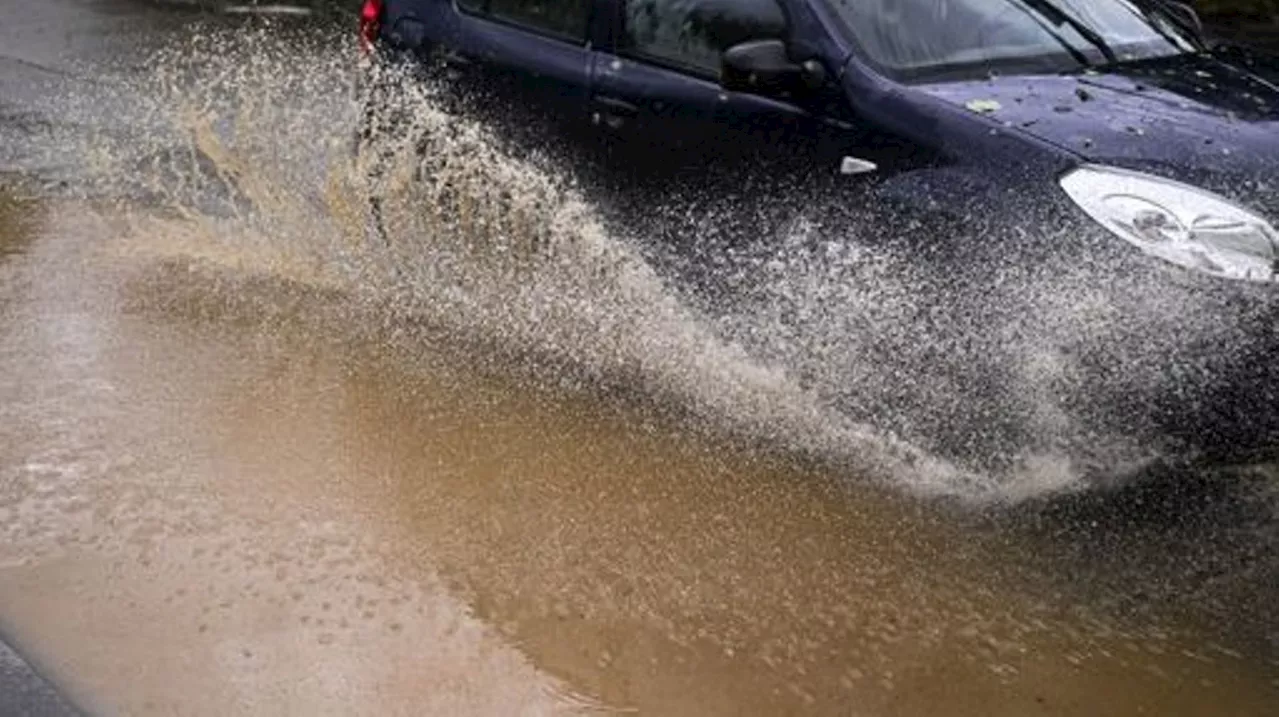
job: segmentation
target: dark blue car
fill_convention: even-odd
[[[859,237],[916,263],[928,301],[919,303],[909,331],[882,332],[856,346],[860,362],[889,367],[872,381],[862,371],[831,391],[853,414],[936,449],[991,468],[1034,450],[1059,452],[1104,474],[1157,456],[1175,461],[1245,461],[1275,453],[1277,422],[1277,87],[1241,54],[1210,47],[1187,6],[1159,0],[371,0],[362,9],[361,40],[391,55],[464,67],[457,82],[505,101],[472,106],[522,108],[552,123],[513,122],[513,133],[556,133],[531,141],[570,144],[623,222],[644,223],[669,246],[653,258],[704,298],[749,303],[771,250],[767,239],[799,209],[812,208],[827,231],[857,224]],[[720,232],[696,234],[697,220],[658,220],[721,210]],[[1027,398],[1027,374],[1043,370],[1037,398]]]

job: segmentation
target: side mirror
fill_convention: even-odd
[[[826,83],[826,73],[822,64],[814,59],[799,64],[792,61],[782,40],[771,39],[750,41],[733,45],[722,54],[721,84],[725,89],[762,94],[774,94],[799,90],[818,90]]]

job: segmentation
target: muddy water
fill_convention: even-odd
[[[1273,714],[1275,704],[1275,468],[1093,493],[1048,470],[1011,484],[963,474],[820,409],[782,373],[745,359],[675,298],[555,169],[505,150],[490,135],[419,96],[412,128],[429,142],[431,167],[393,166],[374,187],[350,160],[350,47],[301,42],[282,47],[261,33],[231,44],[186,16],[143,3],[44,2],[3,45],[0,86],[19,111],[0,118],[6,178],[0,196],[0,633],[88,712],[106,714],[540,714],[547,713],[920,715]],[[371,236],[359,196],[381,195],[391,242]],[[173,41],[159,56],[138,48]]]
[[[104,714],[528,714],[633,710],[643,714],[1263,714],[1274,709],[1274,664],[1255,646],[1180,610],[1116,611],[1090,605],[1048,572],[1017,568],[1027,556],[999,530],[947,507],[849,481],[779,455],[688,431],[659,413],[578,390],[534,389],[439,341],[432,332],[368,332],[332,319],[333,293],[282,281],[248,280],[228,270],[104,249],[127,226],[85,205],[6,201],[0,444],[0,627],[78,702]]]

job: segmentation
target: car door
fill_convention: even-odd
[[[590,55],[591,86],[589,108],[593,122],[612,138],[608,150],[620,160],[614,163],[631,176],[670,181],[672,173],[691,172],[704,187],[718,176],[740,176],[745,169],[796,170],[812,174],[819,155],[853,127],[840,117],[842,102],[832,102],[832,93],[840,93],[835,85],[804,96],[777,96],[725,90],[720,83],[722,53],[728,46],[751,39],[785,39],[789,32],[786,12],[778,0],[600,0],[597,11],[607,19],[609,34]],[[840,157],[826,157],[833,169]]]

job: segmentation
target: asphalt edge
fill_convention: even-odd
[[[0,624],[0,717],[88,717],[89,713],[74,703],[34,662],[15,647],[12,639]]]

